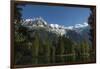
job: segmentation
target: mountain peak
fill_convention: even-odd
[[[47,23],[43,18],[39,16],[40,17],[38,17],[31,19],[27,19],[23,20],[23,21],[22,25],[26,26],[30,26],[37,25],[37,26],[42,25],[40,26],[45,25],[47,25]]]

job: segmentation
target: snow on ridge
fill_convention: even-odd
[[[63,28],[65,27],[57,24],[50,24],[48,25],[52,28],[48,29],[54,33],[61,35],[61,36],[65,34],[66,32],[67,31]]]
[[[33,19],[25,19],[26,22],[33,21],[35,20]]]
[[[75,27],[73,26],[67,26],[69,27],[65,27],[65,29],[70,29],[71,30]]]
[[[54,29],[64,29],[64,26],[62,26],[58,24],[49,24],[50,27]]]
[[[77,30],[79,28],[87,27],[89,25],[87,24],[89,23],[85,22],[82,24],[76,24],[73,26],[64,26],[57,24],[47,24],[47,22],[41,17],[36,17],[38,18],[29,19],[25,19],[22,24],[23,25],[28,26],[26,27],[31,26],[31,28],[35,29],[33,28],[38,27],[36,28],[41,27],[49,28],[47,30],[54,33],[58,34],[63,35],[66,33],[66,30],[72,30],[76,29]]]
[[[22,25],[32,25],[36,23],[35,21],[38,21],[39,24],[40,22],[44,24],[45,25],[47,25],[47,22],[41,17],[37,17],[35,18],[27,19],[23,19],[23,21]]]
[[[49,28],[50,27],[54,29],[70,29],[71,30],[75,28],[82,28],[88,26],[88,24],[89,23],[85,22],[82,24],[76,24],[73,26],[67,26],[65,27],[58,24],[49,24]],[[36,20],[43,22],[44,25],[48,25],[46,21],[40,16],[32,19],[25,19],[23,25],[26,24],[24,25],[28,25],[28,23],[32,24],[35,22],[33,21],[38,21]],[[32,23],[30,23],[30,22],[31,22]]]

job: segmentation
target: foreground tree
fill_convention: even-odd
[[[36,64],[38,63],[38,59],[39,51],[39,34],[36,32],[34,37],[33,40],[31,48],[32,50],[32,56],[33,58],[32,57],[33,61],[32,62]]]

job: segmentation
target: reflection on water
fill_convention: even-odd
[[[43,56],[33,57],[34,59],[33,60],[33,64],[46,64],[59,63],[66,63],[79,62],[88,62],[92,60],[92,58],[88,57],[84,55],[85,56],[74,56],[76,55],[72,56],[74,55],[67,56],[69,55],[65,56],[67,55],[60,56],[62,55],[59,55],[55,56]]]

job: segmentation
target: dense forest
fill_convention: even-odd
[[[83,40],[79,43],[74,42],[74,41],[67,37],[63,35],[64,36],[56,36],[47,32],[44,30],[38,30],[34,31],[34,33],[33,37],[31,37],[30,39],[29,34],[31,32],[26,30],[28,29],[20,25],[20,23],[16,24],[15,25],[15,33],[14,46],[15,60],[15,64],[41,64],[45,63],[43,64],[50,63],[65,63],[70,62],[83,61],[87,62],[91,60],[92,52],[91,53],[92,48],[86,40]],[[42,33],[43,35],[41,35],[41,31]],[[46,36],[43,36],[44,34]]]

